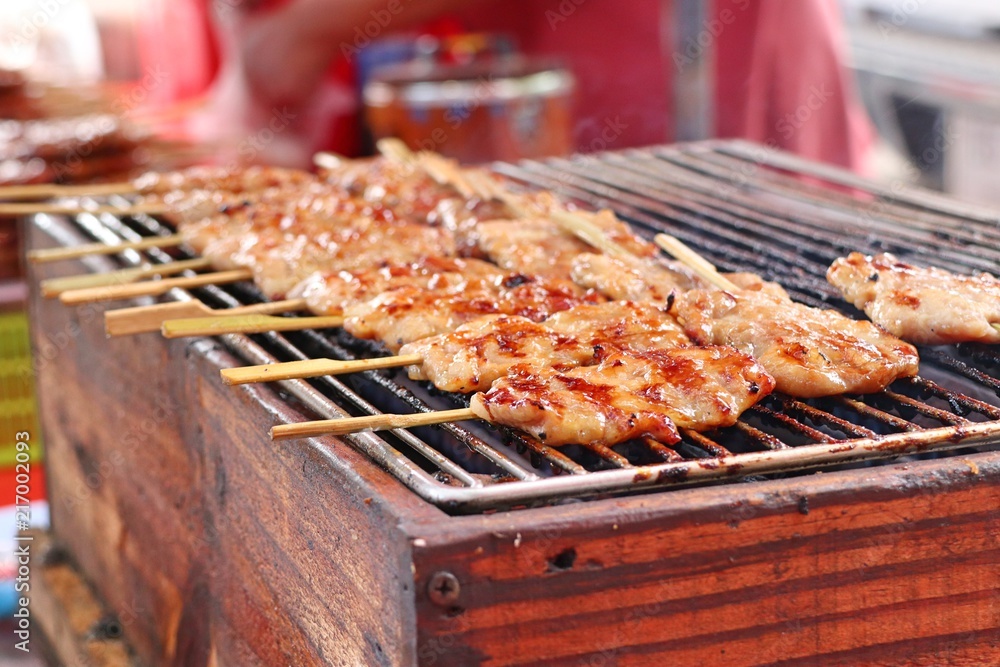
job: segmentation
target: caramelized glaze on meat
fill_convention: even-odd
[[[584,252],[593,251],[589,245],[562,230],[556,223],[541,219],[482,222],[476,228],[474,234],[479,249],[494,262],[502,268],[512,271],[561,279],[569,279],[574,258]]]
[[[472,410],[483,419],[519,429],[550,445],[596,442],[611,445],[645,435],[669,444],[679,440],[678,427],[703,430],[732,425],[741,413],[768,394],[774,388],[774,380],[752,359],[730,347],[705,347],[612,354],[595,366],[581,367],[566,371],[520,365],[513,368],[509,375],[496,381],[488,392],[473,395]]]
[[[663,349],[689,345],[690,341],[665,305],[652,302],[611,301],[606,303],[581,305],[554,314],[543,322],[547,327],[558,334],[582,339],[589,346],[608,350],[629,348],[634,350]]]
[[[141,193],[164,194],[174,191],[208,190],[215,191],[238,192],[258,191],[279,186],[304,186],[318,182],[318,178],[308,172],[296,169],[262,166],[253,166],[235,169],[227,167],[203,166],[197,166],[182,170],[170,172],[148,172],[136,178],[133,183]]]
[[[501,315],[483,317],[458,327],[455,331],[416,341],[403,346],[398,353],[420,355],[423,363],[408,368],[412,379],[429,379],[437,388],[448,391],[468,392],[486,389],[512,366],[520,364],[564,368],[593,363],[606,355],[622,349],[644,350],[670,348],[689,344],[689,340],[674,319],[663,308],[650,303],[611,302],[581,305],[555,314],[540,324],[523,317]]]
[[[701,286],[699,280],[684,269],[668,265],[663,262],[627,256],[614,257],[607,255],[585,252],[573,258],[571,264],[571,280],[584,287],[595,289],[613,299],[624,300],[648,300],[666,302],[675,291],[684,291]]]
[[[685,330],[692,339],[703,345],[731,345],[757,359],[776,380],[779,391],[798,397],[814,397],[850,393],[867,393],[879,391],[898,378],[916,375],[919,361],[914,347],[883,332],[869,322],[859,322],[834,311],[811,308],[765,291],[741,291],[732,293],[716,290],[694,290],[676,297],[674,311]]]
[[[391,261],[402,264],[433,258],[454,257],[457,251],[453,236],[445,229],[397,219],[390,215],[367,216],[362,214],[377,211],[319,187],[315,190],[287,192],[278,187],[244,196],[213,196],[209,205],[218,205],[222,214],[182,221],[178,226],[186,241],[219,268],[247,267],[252,268],[259,286],[270,298],[281,298],[303,280],[318,271],[331,272],[376,267]]]
[[[600,297],[583,292],[573,284],[560,281],[549,281],[510,273],[500,285],[478,285],[456,292],[447,289],[427,290],[417,287],[404,287],[381,295],[367,302],[346,308],[344,329],[359,338],[380,340],[392,350],[396,350],[404,344],[435,335],[452,331],[461,325],[481,316],[493,314],[518,315],[539,323],[552,314],[586,302],[596,302]]]
[[[536,366],[571,367],[594,359],[594,348],[579,339],[559,334],[543,325],[523,317],[508,315],[492,315],[479,318],[459,327],[454,331],[409,343],[399,350],[399,355],[419,354],[423,361],[421,365],[407,368],[412,379],[429,379],[438,389],[464,393],[487,389],[493,381],[505,375],[512,365],[527,363]]]
[[[993,326],[1000,323],[1000,280],[987,273],[971,276],[958,275],[938,268],[918,268],[903,262],[890,254],[867,256],[855,252],[834,262],[827,274],[828,281],[841,290],[846,300],[865,312],[875,323],[890,333],[914,343],[931,345],[975,341],[985,343],[1000,343],[1000,332]]]
[[[571,279],[581,286],[594,289],[613,299],[667,301],[673,293],[708,287],[706,283],[679,262],[662,260],[658,258],[644,258],[628,256],[613,256],[583,252],[572,259],[571,266]],[[776,283],[764,281],[760,276],[752,273],[728,273],[723,275],[742,289],[765,290],[780,296],[788,297],[783,288]]]
[[[289,298],[305,298],[311,311],[318,314],[336,315],[349,305],[365,301],[383,293],[407,286],[419,287],[428,290],[442,290],[457,291],[480,284],[499,284],[508,274],[492,264],[473,259],[444,258],[431,256],[412,263],[401,263],[391,262],[379,266],[332,272],[317,271],[289,292]]]

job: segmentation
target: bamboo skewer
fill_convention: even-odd
[[[126,215],[148,214],[152,215],[169,213],[171,209],[163,204],[158,202],[131,204],[127,206],[106,205],[83,206],[78,203],[34,202],[16,202],[10,203],[0,202],[0,216],[15,216],[41,214],[76,215],[81,213]]]
[[[343,325],[343,318],[338,316],[308,317],[278,317],[262,314],[233,315],[163,321],[161,329],[162,335],[167,338],[175,338],[197,336],[209,336],[227,334],[244,334],[334,328]]]
[[[5,201],[45,199],[60,197],[94,197],[116,195],[135,194],[140,192],[133,183],[127,182],[101,183],[77,185],[38,184],[5,186],[0,188],[0,200]]]
[[[739,287],[720,274],[714,266],[678,239],[666,234],[659,234],[653,239],[660,247],[693,270],[698,276],[720,289],[728,291],[740,291]]]
[[[410,354],[349,361],[326,359],[317,359],[225,369],[220,372],[226,385],[238,385],[252,383],[306,378],[399,367],[420,364],[423,360],[420,355]]]
[[[47,298],[54,298],[67,291],[88,288],[132,283],[147,278],[172,275],[188,270],[204,269],[210,267],[210,261],[206,258],[196,258],[187,260],[172,262],[156,265],[124,269],[105,273],[87,274],[44,280],[40,282],[40,289],[43,296]]]
[[[466,178],[465,174],[450,161],[436,153],[422,151],[416,155],[416,163],[436,181],[443,184],[448,184],[455,188],[464,198],[471,199],[479,194]]]
[[[213,310],[199,301],[194,300],[128,308],[105,312],[105,331],[110,336],[119,336],[143,333],[160,332],[164,322],[170,320],[210,317],[222,317],[253,314],[273,314],[303,310],[307,307],[305,299],[293,299],[281,301],[270,302],[219,310]]]
[[[334,169],[346,162],[350,162],[351,159],[329,151],[322,151],[314,154],[313,159],[313,164],[322,169]]]
[[[384,157],[402,164],[414,165],[416,161],[416,156],[401,140],[394,138],[384,138],[375,143],[378,150]]]
[[[92,255],[115,254],[128,250],[142,250],[175,246],[182,244],[184,239],[179,235],[161,236],[142,239],[142,240],[111,245],[103,243],[96,243],[70,247],[35,250],[28,253],[27,257],[30,262],[37,263],[74,259]]]
[[[246,268],[191,276],[150,281],[131,284],[81,289],[62,293],[59,298],[65,305],[78,305],[86,303],[133,298],[143,296],[159,296],[175,288],[191,288],[249,280],[253,277],[252,271]]]
[[[479,418],[470,408],[412,414],[394,415],[390,414],[315,421],[273,426],[270,433],[272,440],[280,440],[322,435],[344,435],[368,430],[377,431],[424,426]]]

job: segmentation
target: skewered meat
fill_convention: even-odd
[[[816,397],[847,393],[866,393],[879,391],[898,378],[916,375],[919,359],[914,347],[883,332],[870,323],[852,320],[834,311],[811,308],[764,291],[743,290],[733,293],[717,290],[694,290],[677,296],[674,304],[676,315],[689,336],[701,345],[731,345],[759,360],[761,364],[776,379],[778,391],[799,397]]]
[[[306,298],[310,311],[318,314],[335,315],[341,313],[346,306],[369,299],[386,292],[406,286],[418,286],[428,290],[447,289],[457,291],[471,285],[483,283],[496,284],[502,281],[507,274],[494,265],[474,259],[445,258],[431,256],[409,264],[391,262],[377,267],[331,272],[316,272],[290,291],[288,297],[293,298]]]
[[[361,215],[365,205],[345,198],[321,185],[307,189],[276,187],[254,193],[217,195],[196,206],[218,207],[223,213],[179,222],[178,227],[188,243],[218,268],[251,267],[264,294],[278,299],[316,271],[332,272],[378,266],[391,261],[402,263],[418,261],[426,257],[453,257],[456,253],[454,239],[447,230],[409,222],[396,222]]]
[[[509,375],[496,381],[488,392],[472,395],[471,408],[480,417],[491,422],[515,427],[550,445],[597,442],[609,445],[646,435],[665,443],[678,442],[678,427],[705,430],[732,425],[741,413],[771,392],[775,382],[756,361],[730,347],[707,347],[612,354],[596,366],[579,367],[568,371],[519,365],[512,369]]]
[[[573,258],[571,264],[571,276],[574,282],[586,288],[592,288],[614,299],[625,300],[648,300],[664,302],[676,291],[684,291],[702,286],[697,278],[686,270],[669,266],[664,262],[625,256],[614,257],[607,255],[584,252]]]
[[[321,181],[314,175],[302,170],[262,166],[253,166],[235,169],[227,167],[198,166],[182,170],[169,172],[148,172],[136,178],[132,183],[140,192],[164,195],[179,192],[187,192],[200,190],[237,193],[257,192],[276,187],[306,187]]]
[[[971,276],[957,275],[941,269],[913,267],[886,253],[870,257],[856,252],[834,262],[827,274],[829,282],[840,289],[847,300],[863,311],[877,324],[888,332],[913,343],[930,345],[974,341],[986,343],[1000,343],[1000,332],[994,325],[1000,324],[1000,280],[987,273]]]
[[[545,321],[546,326],[559,334],[583,338],[591,346],[641,349],[648,349],[683,346],[690,343],[680,326],[670,314],[667,306],[653,302],[612,301],[605,303],[580,305],[554,314]]]
[[[387,224],[368,219],[352,220],[351,226],[336,227],[322,235],[308,234],[295,234],[291,244],[286,243],[287,236],[270,231],[259,232],[254,240],[234,256],[236,260],[253,267],[255,279],[263,292],[269,296],[281,298],[308,276],[317,271],[352,270],[379,265],[391,260],[407,263],[416,262],[426,257],[452,257],[456,254],[454,240],[446,230],[415,224]]]
[[[452,332],[416,341],[403,346],[398,353],[420,355],[423,363],[408,368],[412,379],[429,379],[437,388],[448,391],[468,392],[486,389],[512,366],[519,364],[565,368],[591,363],[615,350],[626,349],[646,350],[671,348],[689,344],[687,337],[665,309],[652,303],[610,302],[577,306],[555,314],[540,324],[523,317],[503,315],[482,317],[461,326]]]
[[[381,295],[367,302],[351,306],[344,310],[344,329],[358,338],[381,340],[391,350],[398,350],[402,345],[431,336],[452,331],[461,325],[481,316],[493,314],[519,315],[536,322],[543,320],[552,314],[580,304],[600,301],[599,297],[565,281],[550,281],[518,274],[510,274],[498,285],[481,284],[456,292],[449,289],[427,290],[417,287],[404,287]]]
[[[481,251],[492,261],[505,269],[563,279],[571,279],[574,262],[581,254],[594,252],[592,247],[549,219],[540,219],[498,220],[479,223],[472,233],[472,237]],[[634,255],[650,257],[657,253],[656,247],[641,239],[629,230],[627,226],[609,214],[585,215],[604,232],[606,237],[625,248]]]
[[[492,315],[478,318],[459,327],[453,332],[422,339],[403,346],[398,354],[419,354],[423,360],[421,365],[407,368],[412,379],[429,379],[438,389],[464,393],[488,389],[495,379],[504,376],[511,366],[522,362],[535,366],[574,367],[594,358],[594,347],[576,338],[559,334],[544,325],[523,317],[508,315]]]
[[[390,208],[400,217],[442,227],[453,233],[461,256],[481,257],[473,232],[480,221],[511,218],[513,213],[504,203],[461,196],[454,187],[437,183],[421,169],[389,161],[379,159],[367,161],[344,161],[338,167],[321,172],[322,177],[360,199]],[[533,201],[548,202],[552,197],[544,193],[531,196]]]
[[[582,253],[572,260],[571,276],[574,282],[586,288],[592,288],[613,299],[667,301],[672,292],[703,288],[709,286],[681,263],[649,258]],[[776,283],[764,281],[760,276],[752,273],[730,273],[722,275],[743,289],[765,290],[782,297],[788,296],[782,287]]]
[[[527,220],[511,220],[483,222],[476,227],[474,234],[478,247],[494,262],[502,268],[523,273],[565,279],[571,275],[572,262],[579,254],[592,251],[591,247],[582,241],[564,232],[556,223],[542,219]]]
[[[660,256],[660,250],[656,245],[638,236],[628,224],[618,219],[611,210],[602,210],[596,213],[575,212],[588,220],[594,225],[602,230],[606,238],[612,241],[632,256],[646,258],[652,258]],[[552,206],[561,209],[563,205],[554,200]]]

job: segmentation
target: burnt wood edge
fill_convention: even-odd
[[[472,664],[484,661],[499,664],[527,664],[523,649],[504,654],[504,638],[552,648],[555,664],[586,664],[587,658],[647,651],[662,655],[699,650],[707,661],[718,649],[735,649],[758,629],[783,636],[799,648],[810,644],[802,628],[827,621],[841,625],[868,612],[864,598],[851,597],[851,612],[816,616],[807,609],[778,623],[763,605],[750,630],[718,623],[707,645],[697,648],[690,639],[656,642],[639,648],[614,642],[616,619],[649,618],[654,636],[672,624],[684,624],[702,608],[717,608],[741,596],[712,589],[714,574],[727,572],[726,554],[736,555],[739,568],[793,566],[800,571],[780,589],[829,591],[831,586],[858,585],[857,578],[899,587],[903,577],[922,581],[946,576],[959,579],[981,573],[1000,548],[1000,533],[995,533],[1000,486],[1000,451],[918,462],[732,487],[703,488],[474,517],[454,517],[442,524],[411,526],[417,600],[417,656],[425,664]],[[983,590],[929,603],[916,599],[898,605],[902,615],[935,603],[946,616],[960,609],[979,615],[982,629],[930,636],[858,646],[842,656],[831,652],[829,659],[856,657],[906,660],[956,654],[966,641],[973,655],[996,655],[1000,613],[995,604],[998,582],[982,581]],[[623,597],[600,612],[575,610],[571,601],[577,596],[615,597],[615,590],[658,580],[668,589],[674,577],[704,581],[706,593],[640,604]],[[548,642],[546,633],[591,624],[594,645],[558,648]],[[903,561],[880,564],[881,544],[899,539],[937,553],[931,560],[900,546]],[[874,554],[875,561],[848,571],[829,571],[839,560],[859,551]],[[757,595],[777,595],[775,583],[747,580],[743,604]],[[946,531],[953,538],[966,530],[972,536],[970,544],[936,545],[935,535]],[[529,610],[545,604],[545,623],[520,619],[513,609]],[[967,511],[961,512],[957,498],[966,498]],[[819,656],[788,664],[812,664]],[[669,545],[682,546],[675,554]]]
[[[127,625],[100,603],[69,554],[46,532],[32,531],[30,546],[38,556],[37,571],[32,573],[32,586],[28,595],[32,617],[38,625],[46,656],[50,663],[63,665],[84,664],[96,667],[138,667],[142,665],[127,642]]]
[[[446,521],[427,522],[418,520],[403,524],[414,546],[414,561],[417,565],[417,593],[423,595],[431,575],[430,565],[458,551],[472,554],[495,542],[510,543],[559,535],[561,542],[568,538],[587,539],[587,535],[599,530],[634,528],[638,531],[651,529],[666,532],[709,523],[726,523],[735,527],[746,520],[778,515],[803,515],[825,506],[868,504],[874,505],[887,500],[911,497],[915,494],[937,494],[982,485],[996,488],[1000,498],[1000,452],[994,451],[859,469],[821,473],[792,479],[780,479],[698,488],[679,489],[667,492],[601,499],[476,516],[452,516]]]
[[[414,629],[417,623],[413,593],[411,544],[403,528],[403,517],[420,517],[422,521],[433,523],[447,517],[441,511],[419,499],[392,476],[373,464],[362,454],[336,438],[326,437],[298,441],[271,443],[276,448],[298,448],[292,459],[304,461],[302,468],[289,468],[292,475],[296,469],[303,475],[303,485],[330,484],[332,495],[339,496],[347,506],[362,507],[370,528],[368,541],[377,552],[374,558],[389,558],[389,567],[375,574],[387,583],[397,577],[401,584],[392,594],[397,598],[401,616],[387,621],[398,624],[402,645],[396,645],[392,637],[386,637],[390,644],[378,648],[382,655],[394,659],[411,659],[415,652]],[[254,420],[261,421],[261,412],[275,423],[305,419],[304,415],[286,401],[270,386],[260,385],[236,388],[223,384],[218,369],[238,363],[236,358],[215,340],[201,338],[188,341],[163,341],[167,345],[179,345],[186,348],[191,372],[211,387],[203,389],[241,403],[243,409],[258,411]],[[321,505],[313,508],[303,507],[303,513],[322,513],[335,520],[342,509],[335,506]],[[378,544],[375,535],[385,536],[386,543]],[[354,526],[359,530],[365,530],[364,523]],[[329,580],[329,585],[340,585],[337,580]],[[354,581],[362,589],[366,582]],[[235,388],[242,396],[232,396]],[[259,436],[266,441],[266,431]]]

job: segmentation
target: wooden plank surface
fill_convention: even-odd
[[[415,498],[395,480],[348,447],[335,442],[273,444],[266,433],[273,423],[304,420],[268,387],[234,388],[222,385],[219,367],[238,363],[211,340],[165,341],[156,334],[107,340],[103,332],[103,304],[70,308],[34,297],[32,304],[35,344],[42,355],[37,369],[44,431],[48,436],[53,531],[66,543],[106,604],[120,614],[128,614],[136,651],[150,664],[178,665],[381,664],[414,664],[413,615],[409,546],[400,517],[440,518],[445,515]]]
[[[740,487],[693,489],[667,494],[541,509],[507,516],[463,517],[438,528],[423,527],[424,548],[414,550],[420,622],[418,648],[423,664],[552,665],[706,664],[721,665],[1000,664],[1000,454],[995,453],[761,483]],[[446,606],[435,604],[425,592],[436,572],[449,571],[459,583],[460,595]]]
[[[102,606],[72,563],[52,551],[54,544],[45,532],[36,531],[32,535],[31,549],[40,557],[34,561],[37,565],[32,573],[29,597],[32,616],[36,631],[42,633],[31,641],[36,646],[43,640],[49,663],[71,667],[79,666],[98,667],[139,667],[139,663],[127,643],[120,621]]]

